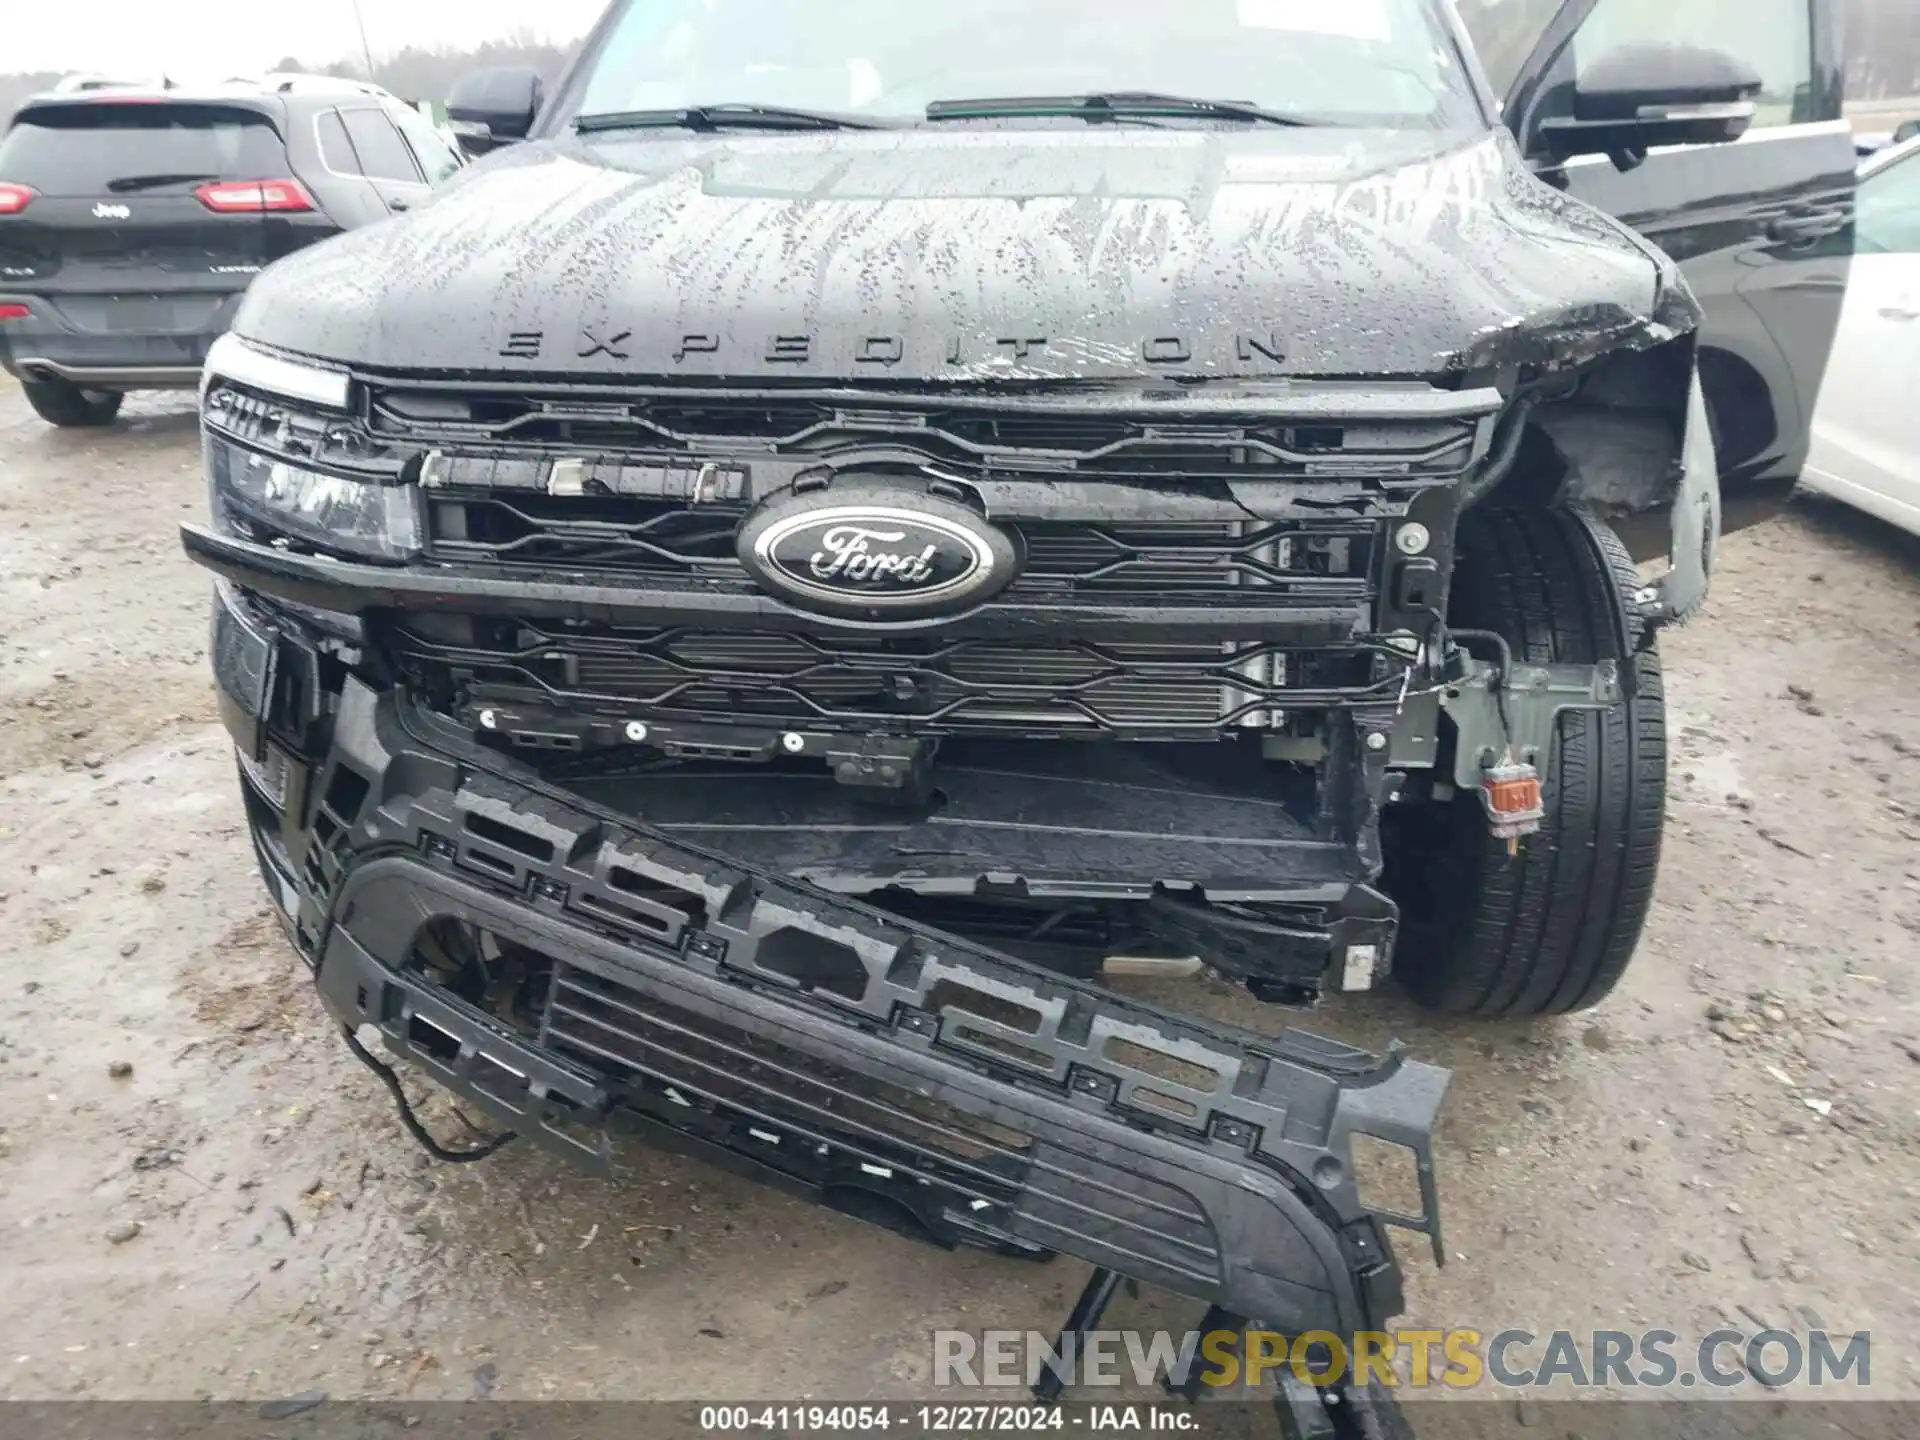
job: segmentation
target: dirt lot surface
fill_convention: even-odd
[[[274,1397],[318,1387],[337,1397],[909,1397],[927,1392],[935,1327],[1053,1326],[1083,1279],[1081,1268],[936,1253],[678,1159],[633,1151],[617,1184],[590,1182],[523,1146],[479,1167],[429,1166],[398,1127],[386,1096],[336,1039],[258,895],[204,658],[208,580],[179,556],[174,525],[204,508],[189,400],[138,398],[119,427],[94,436],[49,431],[0,385],[0,1276],[0,1397]],[[1417,1237],[1404,1242],[1412,1322],[1522,1328],[1825,1326],[1875,1331],[1874,1391],[1920,1396],[1920,1255],[1920,547],[1844,511],[1810,506],[1730,539],[1709,615],[1667,640],[1675,758],[1666,859],[1651,929],[1624,988],[1593,1014],[1533,1027],[1434,1024],[1392,997],[1331,1005],[1309,1023],[1371,1044],[1395,1034],[1456,1073],[1439,1147],[1449,1263],[1438,1271]],[[1194,981],[1170,998],[1276,1028],[1295,1021]],[[1196,1315],[1125,1299],[1112,1320]]]

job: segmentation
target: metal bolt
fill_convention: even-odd
[[[483,710],[479,716],[479,723],[485,730],[494,730],[497,726],[498,721],[496,713],[491,710]]]
[[[1249,1127],[1236,1121],[1225,1119],[1216,1119],[1213,1129],[1214,1137],[1227,1143],[1244,1145],[1252,1139],[1252,1133]]]
[[[1410,522],[1399,529],[1395,538],[1396,545],[1404,553],[1410,555],[1419,555],[1426,551],[1431,541],[1431,534],[1428,528],[1419,522]]]
[[[642,743],[647,739],[649,732],[647,725],[638,721],[630,721],[625,726],[624,732],[628,741],[635,743]]]
[[[782,737],[781,743],[784,750],[790,754],[800,754],[804,750],[806,743],[805,737],[797,732],[787,732]]]
[[[1375,732],[1368,735],[1365,742],[1367,750],[1378,751],[1385,749],[1388,744],[1388,738],[1384,732]]]

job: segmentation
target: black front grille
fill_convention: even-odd
[[[1204,595],[1213,603],[1271,603],[1277,594],[1346,601],[1365,595],[1377,530],[1373,524],[1338,523],[1026,521],[1009,524],[1024,543],[1027,559],[1009,600]],[[433,558],[443,563],[521,568],[598,577],[637,576],[686,579],[745,591],[752,585],[735,556],[734,536],[746,508],[617,497],[442,493],[431,506]]]
[[[1485,416],[1435,393],[1373,396],[1369,418],[1312,418],[1339,397],[1164,392],[1114,398],[1066,389],[701,390],[661,383],[584,391],[477,385],[467,390],[391,381],[374,384],[366,425],[375,444],[421,446],[429,563],[492,577],[585,583],[617,591],[654,627],[491,619],[436,626],[412,618],[395,637],[395,655],[443,704],[546,703],[599,715],[888,732],[1069,732],[1182,737],[1274,726],[1291,713],[1387,696],[1405,666],[1358,643],[1392,562],[1387,536],[1420,494],[1470,471]],[[952,630],[878,636],[810,626],[800,614],[761,607],[762,590],[736,556],[736,535],[757,504],[823,469],[922,487],[943,477],[974,494],[1022,553],[1016,578],[978,614],[956,617]],[[746,611],[765,616],[764,629],[742,631]]]
[[[1196,400],[1141,406],[1105,405],[1071,394],[870,390],[853,400],[787,392],[703,392],[667,385],[590,395],[471,391],[388,384],[374,387],[369,428],[376,442],[401,439],[507,460],[563,454],[665,465],[842,456],[911,456],[975,478],[1071,473],[1084,477],[1220,477],[1317,479],[1360,476],[1418,486],[1459,477],[1473,461],[1477,416],[1413,413],[1391,420],[1277,418],[1268,407]]]
[[[668,502],[594,497],[552,497],[536,494],[436,496],[431,508],[433,558],[449,563],[527,566],[582,572],[704,576],[745,580],[735,555],[734,534],[744,513],[740,507],[689,507]]]
[[[1055,642],[1029,646],[993,640],[624,628],[548,623],[477,622],[474,643],[450,643],[409,628],[396,632],[393,648],[424,685],[448,702],[556,702],[603,713],[697,720],[951,732],[994,730],[1187,733],[1272,724],[1281,708],[1339,703],[1394,684],[1367,649],[1295,650],[1276,644]]]
[[[1122,597],[1202,597],[1214,605],[1343,602],[1369,598],[1384,529],[1424,490],[1458,481],[1474,465],[1484,416],[1438,409],[1432,395],[1373,401],[1376,418],[1289,418],[1274,407],[1306,399],[1164,394],[1126,399],[1063,390],[1007,391],[866,388],[857,393],[699,390],[660,384],[560,393],[478,386],[466,391],[387,381],[374,385],[365,430],[371,448],[416,447],[428,506],[430,558],[440,564],[606,580],[630,575],[745,594],[754,587],[734,556],[734,535],[753,506],[820,472],[973,486],[994,523],[1019,534],[1028,558],[1006,601]]]

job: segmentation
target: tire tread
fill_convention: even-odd
[[[1472,847],[1473,883],[1431,930],[1425,952],[1407,955],[1402,967],[1408,988],[1423,1003],[1448,1012],[1511,1017],[1559,1014],[1591,1007],[1615,987],[1633,955],[1653,895],[1664,816],[1666,751],[1663,687],[1659,659],[1629,600],[1638,578],[1623,546],[1604,523],[1576,511],[1473,511],[1462,521],[1452,620],[1463,627],[1494,629],[1508,638],[1517,660],[1534,663],[1618,661],[1630,698],[1609,710],[1564,713],[1542,776],[1547,818],[1540,833],[1524,842],[1516,858],[1488,835],[1477,794],[1451,801],[1449,843]]]

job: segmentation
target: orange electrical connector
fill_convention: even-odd
[[[1535,766],[1508,762],[1489,769],[1482,782],[1482,797],[1489,815],[1491,833],[1495,838],[1507,840],[1510,853],[1517,852],[1519,838],[1538,832],[1544,819],[1544,806],[1541,782]]]

